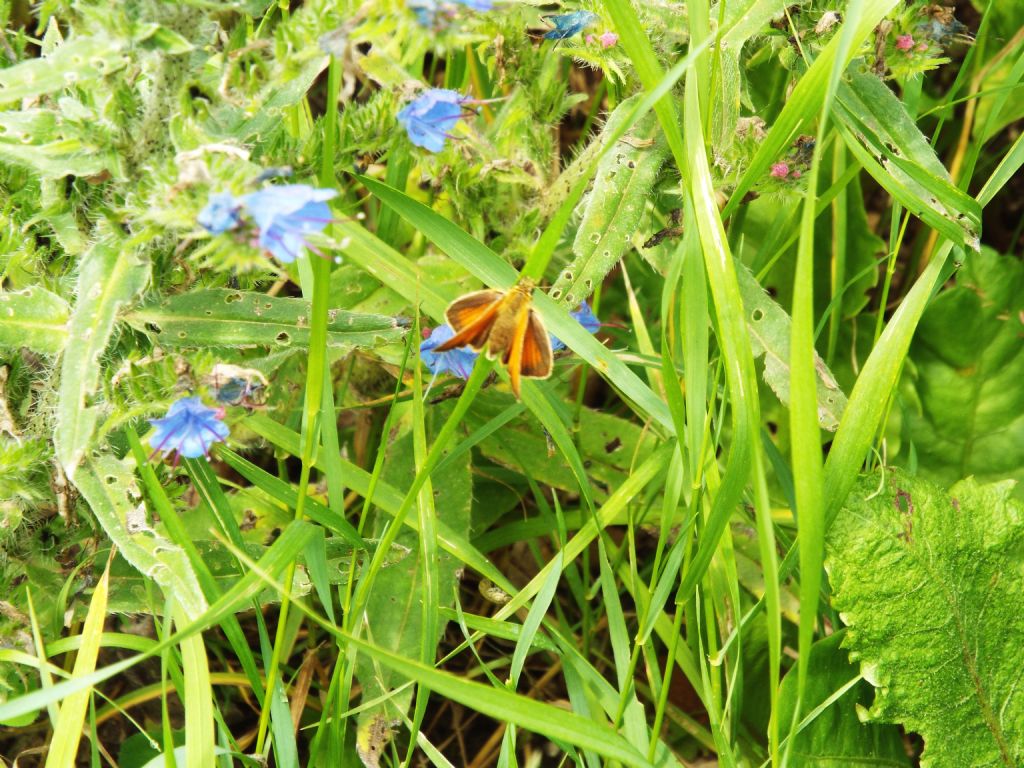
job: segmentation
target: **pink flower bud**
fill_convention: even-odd
[[[898,50],[907,51],[911,50],[914,46],[914,41],[912,36],[908,34],[909,35],[901,35],[896,38],[896,47]]]
[[[614,46],[618,43],[619,37],[617,34],[611,31],[606,31],[599,37],[602,47],[606,49]]]
[[[771,168],[770,175],[774,178],[786,178],[789,174],[790,170],[788,164],[784,162],[779,162],[772,165]]]

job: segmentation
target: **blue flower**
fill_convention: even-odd
[[[447,372],[463,379],[468,379],[479,354],[467,347],[459,348],[439,353],[431,352],[434,348],[454,337],[454,330],[447,325],[441,325],[433,329],[429,337],[421,343],[420,348],[421,359],[431,372],[436,375]]]
[[[454,90],[442,89],[429,89],[415,99],[399,112],[398,119],[404,128],[413,144],[433,152],[439,152],[443,149],[448,133],[463,115],[463,104],[467,99]]]
[[[585,29],[598,21],[599,17],[596,13],[588,10],[580,10],[569,13],[544,17],[556,27],[544,35],[545,39],[563,40],[581,33]]]
[[[213,443],[225,440],[229,434],[229,429],[220,419],[217,410],[204,405],[199,397],[186,397],[173,402],[165,418],[150,420],[150,424],[155,428],[149,440],[155,452],[175,452],[186,458],[196,458],[207,455]]]
[[[207,205],[201,210],[197,217],[197,222],[212,234],[219,235],[240,225],[240,214],[241,202],[231,194],[226,192],[210,194]]]
[[[570,316],[577,320],[589,333],[594,334],[599,330],[601,323],[593,313],[587,302],[583,302],[578,309],[570,313]],[[552,351],[557,351],[564,348],[565,344],[553,335],[550,336]]]
[[[259,245],[283,263],[292,263],[302,252],[303,248],[310,247],[306,239],[308,234],[322,231],[332,220],[332,214],[326,202],[338,194],[335,190],[314,188],[308,185],[294,184],[267,187],[256,192],[242,196],[239,200],[259,230]]]

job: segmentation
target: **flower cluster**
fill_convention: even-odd
[[[229,429],[221,420],[224,411],[211,408],[203,404],[199,397],[185,397],[173,403],[164,418],[149,420],[154,429],[149,439],[155,453],[162,452],[174,454],[178,457],[193,458],[208,455],[210,449],[214,443],[223,441],[229,436]]]
[[[449,373],[459,378],[468,379],[472,371],[479,353],[467,347],[458,348],[444,352],[434,353],[434,349],[454,336],[454,330],[445,324],[433,329],[419,347],[422,361],[434,375]],[[593,334],[600,328],[600,322],[592,311],[588,303],[584,301],[578,309],[570,313],[587,331]],[[565,344],[554,336],[550,336],[552,352],[565,348]]]
[[[291,263],[302,254],[303,249],[317,250],[306,240],[309,234],[320,232],[333,220],[327,202],[338,194],[335,190],[314,188],[308,185],[294,184],[269,187],[238,197],[226,192],[213,193],[197,218],[198,223],[214,235],[251,226],[256,230],[255,244],[283,263]]]

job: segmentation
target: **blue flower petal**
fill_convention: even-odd
[[[448,134],[454,127],[463,114],[463,104],[467,99],[456,91],[447,89],[429,89],[405,106],[398,114],[398,121],[405,129],[412,144],[439,153],[443,148]]]
[[[197,222],[213,235],[221,234],[236,227],[240,224],[240,214],[241,202],[228,192],[210,194],[207,205],[200,212],[197,217]]]
[[[149,420],[154,429],[148,440],[156,452],[175,453],[187,458],[197,458],[208,454],[210,448],[214,443],[225,440],[229,434],[229,428],[220,420],[217,410],[204,405],[199,397],[189,397],[180,399],[172,404],[164,418]]]
[[[591,309],[587,302],[583,302],[578,308],[570,313],[570,316],[577,320],[585,330],[592,334],[596,333],[600,327],[600,322]],[[553,352],[564,348],[565,344],[559,339],[553,335],[549,334]]]
[[[260,246],[269,252],[281,262],[290,263],[298,257],[308,245],[306,238],[308,234],[322,231],[332,219],[331,212],[326,202],[336,196],[337,192],[331,189],[318,189],[305,185],[282,185],[268,187],[241,197],[239,201],[258,228]]]
[[[454,331],[448,325],[442,325],[433,329],[428,339],[424,340],[420,346],[421,359],[432,373],[437,374],[448,372],[464,380],[469,378],[479,354],[467,347],[460,348],[438,353],[431,352],[434,348],[454,337]]]

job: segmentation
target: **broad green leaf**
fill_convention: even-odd
[[[150,263],[136,258],[135,254],[123,251],[123,243],[112,239],[97,242],[81,259],[77,288],[77,299],[69,324],[66,348],[63,356],[54,441],[57,454],[69,479],[74,479],[75,472],[90,445],[100,414],[100,407],[91,403],[98,386],[103,354],[107,347],[119,312],[141,292],[149,279]]]
[[[63,349],[67,333],[66,327],[70,312],[68,304],[61,297],[38,286],[34,286],[18,292],[0,293],[0,347],[25,347],[39,353],[56,354]]]
[[[57,179],[72,175],[86,177],[98,175],[107,170],[115,176],[120,176],[120,161],[114,153],[106,151],[98,152],[78,139],[72,138],[38,145],[0,140],[0,158],[7,164],[25,167],[45,179]]]
[[[205,289],[166,298],[128,313],[124,319],[139,330],[147,332],[162,346],[179,347],[234,347],[259,345],[273,347],[308,347],[310,335],[310,304],[302,299],[273,297],[259,293],[219,289]],[[344,352],[357,347],[371,347],[400,340],[405,333],[394,317],[353,313],[341,310],[328,310],[327,344],[330,348]]]
[[[656,138],[656,115],[649,113],[636,123],[629,137],[623,137],[599,162],[592,188],[585,201],[582,220],[573,244],[574,259],[559,275],[548,294],[553,300],[563,300],[571,309],[587,298],[632,246],[631,239],[638,229],[655,181],[668,153],[663,141]],[[620,122],[634,105],[624,102],[616,109],[597,142],[610,135],[619,124],[614,121],[617,114]]]
[[[118,71],[128,64],[129,58],[125,55],[126,45],[124,41],[108,36],[77,38],[64,43],[58,47],[50,55],[26,60],[5,69],[0,69],[0,103],[8,103],[60,90]]]
[[[875,179],[910,211],[954,242],[978,250],[981,210],[977,201],[956,187],[933,149],[916,125],[900,99],[875,75],[856,71],[840,87],[835,106],[835,114],[849,147]]]
[[[899,729],[893,726],[874,723],[861,723],[857,709],[869,705],[872,687],[861,679],[855,666],[849,662],[847,652],[840,648],[846,632],[841,630],[813,644],[811,649],[807,680],[800,712],[814,716],[797,734],[790,748],[790,765],[794,768],[830,768],[834,766],[888,768],[910,767]],[[779,692],[779,720],[784,723],[791,721],[797,698],[797,676],[794,668],[783,680]],[[814,712],[851,681],[853,686],[819,712]]]
[[[90,687],[70,693],[62,703],[50,742],[45,764],[46,768],[70,768],[75,762],[92,692]],[[93,591],[88,613],[82,628],[82,643],[75,660],[72,677],[77,679],[95,672],[106,614],[109,579],[109,560],[108,565]]]
[[[363,635],[375,645],[411,659],[419,658],[423,641],[423,569],[417,532],[404,528],[392,545],[407,550],[407,557],[378,571],[364,613],[365,621]],[[364,704],[380,698],[380,702],[360,712],[358,719],[358,740],[363,754],[373,754],[382,744],[380,725],[402,717],[413,700],[412,686],[396,691],[408,678],[378,664],[371,655],[359,654],[355,676],[362,686]],[[468,452],[458,461],[448,463],[432,476],[435,506],[449,527],[465,536],[469,536],[472,487]],[[409,432],[390,444],[382,477],[385,482],[403,491],[410,487],[416,474],[413,450],[413,434]],[[446,552],[440,552],[438,559],[438,593],[441,605],[452,607],[461,562]],[[374,537],[379,538],[393,518],[378,511],[374,526]]]
[[[1024,479],[1024,334],[1024,268],[1019,259],[1001,256],[987,247],[966,262],[957,276],[956,285],[942,292],[927,309],[922,318],[909,353],[916,370],[915,388],[919,406],[905,414],[921,474],[946,484],[973,474],[982,482],[1008,478]]]
[[[771,298],[744,264],[737,262],[736,274],[743,301],[753,354],[756,358],[764,355],[764,378],[783,404],[788,405],[790,401],[790,337],[791,319],[784,309]],[[818,423],[822,428],[832,431],[836,431],[846,404],[846,398],[824,361],[815,353],[814,367],[817,381]]]
[[[1021,562],[1024,558],[1024,506],[1011,498],[1012,481],[981,486],[970,478],[945,491],[930,482],[887,469],[880,488],[878,477],[863,479],[829,529],[827,566],[834,592],[833,604],[850,630],[845,645],[877,691],[869,716],[877,721],[901,724],[925,738],[921,768],[956,766],[1018,766],[1024,763],[1024,691],[1019,684],[1024,658],[1024,596],[1020,589]]]
[[[89,459],[80,467],[75,483],[99,524],[124,558],[141,573],[154,581],[180,604],[188,617],[193,619],[200,615],[207,607],[202,590],[183,550],[157,532],[144,503],[131,467],[109,454],[103,454]]]

